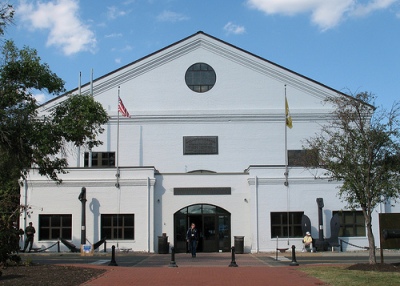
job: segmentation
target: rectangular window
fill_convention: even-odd
[[[303,237],[302,228],[302,224],[301,219],[304,212],[271,212],[271,238],[281,237]]]
[[[99,167],[103,168],[108,167],[115,167],[115,152],[92,152],[91,165],[94,168]],[[89,157],[90,153],[89,152],[85,152],[84,159],[84,167],[89,167]]]
[[[362,211],[333,211],[333,215],[338,214],[339,216],[340,222],[340,226],[339,237],[365,237],[366,235],[365,220]]]
[[[39,240],[55,240],[61,238],[69,240],[73,239],[72,238],[72,215],[63,214],[65,215],[58,215],[55,214],[51,215],[39,215]]]
[[[318,152],[315,150],[288,150],[288,165],[291,166],[300,167],[315,166],[319,166],[318,157]]]
[[[101,237],[107,239],[134,240],[134,214],[101,214]]]

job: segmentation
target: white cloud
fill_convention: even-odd
[[[39,29],[49,30],[49,34],[47,40],[47,46],[55,46],[61,48],[61,49],[65,55],[71,55],[83,51],[89,51],[94,52],[96,45],[96,39],[94,34],[87,25],[86,25],[79,19],[78,14],[79,6],[77,0],[59,0],[45,3],[41,2],[25,1],[21,1],[19,6],[17,8],[17,15],[19,15],[24,23],[33,31]]]
[[[245,33],[245,28],[242,26],[237,25],[232,23],[233,22],[228,22],[224,27],[223,29],[228,33],[226,34],[241,34]]]
[[[374,0],[364,5],[362,4],[357,4],[353,12],[354,15],[359,16],[365,16],[377,10],[380,10],[385,9],[392,5],[394,3],[398,1],[396,0]]]
[[[157,16],[157,20],[163,22],[175,22],[184,21],[189,19],[190,18],[182,14],[171,11],[166,10]]]
[[[365,0],[366,3],[361,4],[356,0],[247,0],[248,5],[252,8],[262,11],[268,14],[280,14],[293,16],[294,15],[302,13],[310,13],[312,22],[319,26],[321,30],[326,30],[335,27],[342,21],[348,17],[357,16],[361,16],[369,14],[377,10],[386,9],[394,3],[400,0]]]
[[[121,33],[113,33],[111,34],[105,35],[105,38],[114,38],[121,37],[124,35]]]
[[[130,51],[134,48],[132,46],[128,45],[127,45],[120,50],[120,51],[125,52]]]
[[[42,104],[46,102],[50,99],[50,96],[43,93],[38,93],[40,94],[33,94],[33,96],[36,100],[38,104]]]
[[[116,58],[115,61],[115,63],[120,64],[121,62],[121,58]]]
[[[126,15],[131,12],[129,11],[122,10],[115,6],[110,6],[112,7],[107,7],[107,17],[110,19],[115,19]]]

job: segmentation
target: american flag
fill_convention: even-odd
[[[128,112],[123,103],[120,97],[118,95],[118,110],[124,117],[128,117],[129,119],[130,115],[129,112]]]

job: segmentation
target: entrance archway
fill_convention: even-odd
[[[206,204],[197,204],[185,207],[178,211],[174,215],[174,242],[175,252],[180,253],[184,253],[188,251],[186,239],[186,233],[191,223],[195,223],[199,233],[199,243],[197,249],[198,252],[229,252],[231,245],[231,233],[230,229],[231,223],[231,214],[224,209],[214,205]]]

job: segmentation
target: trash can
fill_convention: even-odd
[[[162,236],[158,236],[158,253],[161,254],[167,254],[169,253],[169,249],[168,236],[164,236],[164,235]]]
[[[243,254],[244,252],[244,236],[234,236],[234,241],[235,253],[238,254]]]

